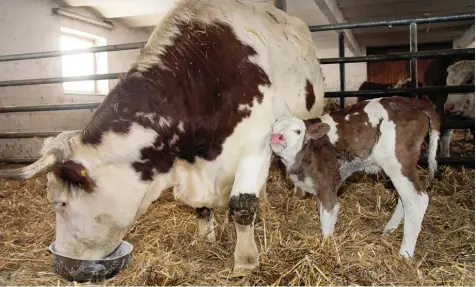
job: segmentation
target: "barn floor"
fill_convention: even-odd
[[[347,182],[340,200],[342,205],[335,235],[332,239],[323,241],[320,229],[315,198],[299,199],[292,194],[292,188],[277,169],[273,168],[269,178],[267,199],[261,202],[260,215],[262,221],[257,224],[255,237],[260,251],[260,268],[245,278],[230,278],[230,271],[233,262],[234,228],[232,223],[222,224],[225,217],[224,209],[217,211],[217,243],[213,244],[200,241],[195,237],[196,223],[191,209],[174,201],[170,192],[166,192],[137,223],[125,239],[134,245],[133,260],[128,268],[105,283],[109,285],[331,285],[347,285],[351,284],[368,285],[475,285],[475,217],[474,170],[440,167],[438,176],[429,189],[430,203],[419,239],[414,262],[399,258],[398,252],[402,237],[402,226],[388,237],[380,235],[384,225],[391,215],[396,204],[394,195],[384,188],[384,181],[375,182],[370,176],[356,175]],[[45,192],[46,184],[45,177],[24,182],[0,181],[0,285],[60,285],[72,284],[63,280],[52,271],[50,256],[47,247],[54,237],[54,214],[47,202]],[[473,140],[460,137],[454,148],[465,150]],[[466,155],[475,155],[472,145]],[[426,173],[422,168],[421,175]]]

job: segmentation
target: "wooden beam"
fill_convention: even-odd
[[[457,48],[465,48],[469,46],[470,44],[474,43],[475,39],[475,25],[473,24],[469,29],[464,32],[462,36],[454,40],[454,47]]]
[[[331,24],[343,23],[347,22],[342,13],[342,12],[338,6],[336,0],[314,0],[317,5],[327,19]],[[363,55],[362,48],[354,36],[353,32],[350,30],[343,30],[345,35],[345,41],[347,46],[355,56]]]

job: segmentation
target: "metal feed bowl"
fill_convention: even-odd
[[[57,253],[54,248],[54,241],[49,247],[49,249],[52,254],[52,264],[55,271],[64,278],[70,281],[83,282],[94,282],[103,281],[116,275],[129,264],[133,248],[131,244],[123,240],[117,249],[104,259],[90,260],[86,260],[68,257]]]

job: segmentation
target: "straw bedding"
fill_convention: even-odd
[[[260,268],[250,275],[240,278],[232,278],[229,273],[233,263],[234,237],[233,223],[225,223],[225,210],[216,210],[217,242],[213,244],[205,242],[196,237],[196,222],[192,209],[174,201],[170,191],[165,192],[159,200],[154,203],[125,238],[134,245],[133,259],[130,266],[115,277],[103,283],[110,285],[342,285],[356,284],[361,285],[475,285],[474,236],[475,225],[474,202],[474,170],[440,167],[438,176],[429,188],[425,177],[426,171],[422,169],[421,174],[430,196],[430,202],[416,249],[415,261],[406,261],[398,255],[403,229],[402,225],[391,236],[382,236],[381,231],[394,210],[396,203],[395,195],[384,187],[383,179],[376,181],[371,176],[357,175],[347,181],[340,199],[342,205],[334,237],[324,241],[320,232],[316,200],[312,197],[300,199],[292,195],[292,187],[274,164],[268,182],[268,197],[260,203],[260,221],[257,225],[255,237],[260,251]],[[45,177],[24,182],[0,181],[0,285],[60,285],[72,284],[63,280],[52,271],[50,255],[46,248],[54,240],[54,214],[47,202]],[[464,155],[474,155],[473,141],[458,134],[458,141],[452,146]]]

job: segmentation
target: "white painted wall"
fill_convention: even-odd
[[[109,30],[86,23],[52,14],[52,8],[57,7],[51,0],[17,0],[11,1],[1,0],[0,5],[0,55],[5,55],[56,50],[60,50],[60,27],[65,27],[107,38],[107,45],[146,41],[149,34],[141,29],[130,29],[118,23],[114,23],[115,29]],[[70,111],[0,114],[0,132],[13,131],[42,131],[82,129],[90,118],[93,111]],[[91,102],[101,102],[104,97],[89,95],[73,95],[64,93],[62,84],[51,84],[0,88],[0,106],[19,105],[17,106]],[[0,63],[0,81],[52,77],[61,77],[61,57],[43,59],[6,62]],[[13,157],[17,158],[26,157],[36,157],[42,140],[29,139],[11,140],[0,139],[0,158]],[[122,72],[126,71],[136,58],[138,50],[108,52],[108,73]],[[67,10],[89,17],[96,17],[90,11],[80,8],[71,9]],[[113,86],[116,81],[109,81],[109,87]]]

